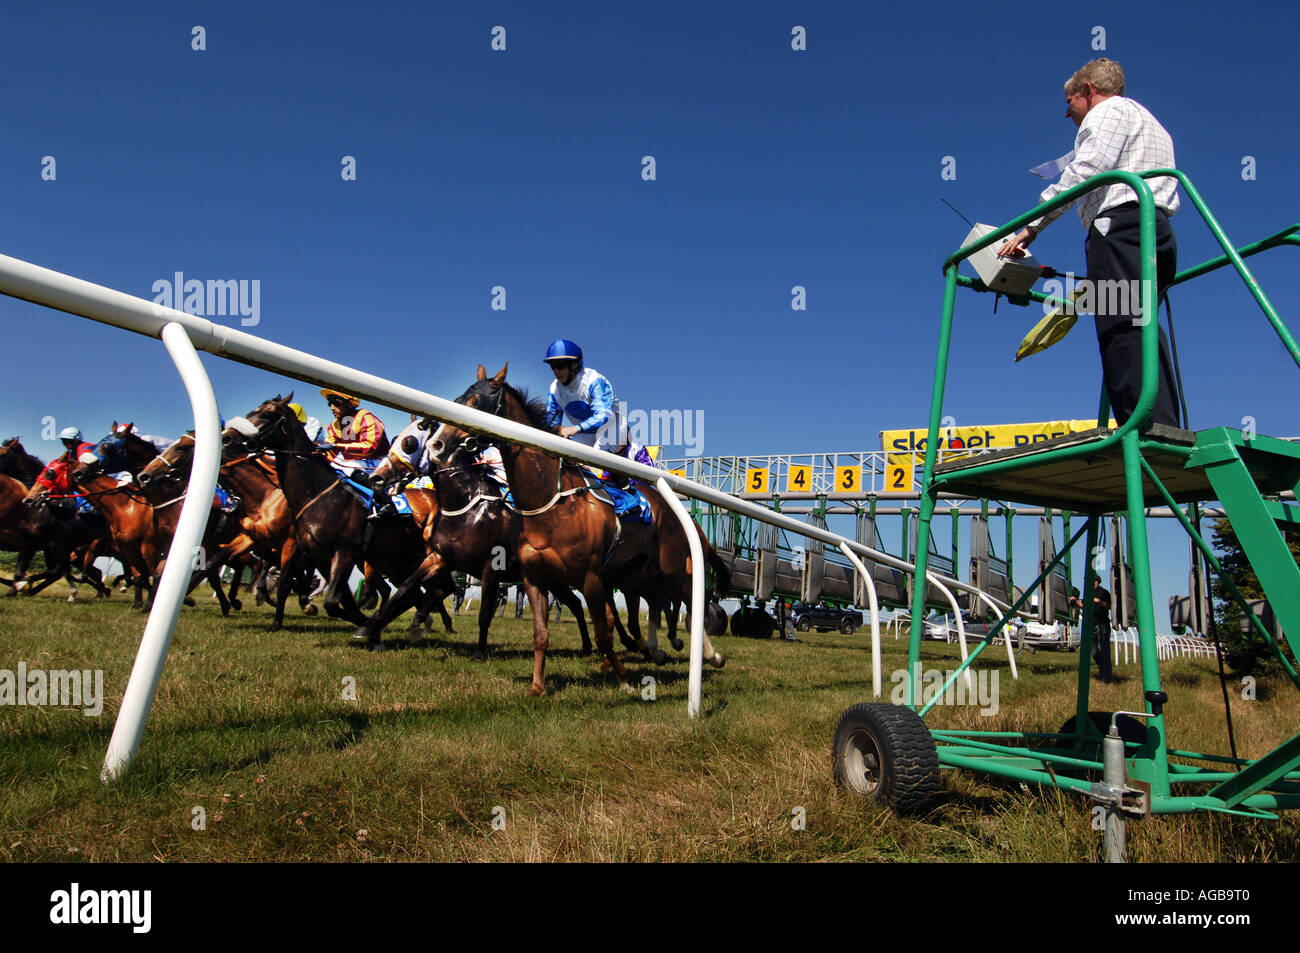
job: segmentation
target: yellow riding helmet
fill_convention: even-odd
[[[305,425],[307,421],[307,417],[305,411],[302,406],[296,403],[291,403],[287,406],[293,411],[299,422]]]

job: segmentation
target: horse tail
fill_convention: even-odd
[[[731,588],[731,572],[725,561],[718,554],[701,532],[701,541],[705,550],[705,557],[707,565],[713,569],[713,585],[710,599],[710,593],[706,592],[706,601],[718,601],[725,597]]]

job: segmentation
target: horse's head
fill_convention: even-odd
[[[292,391],[286,397],[277,396],[265,402],[245,416],[232,418],[223,434],[223,443],[227,451],[256,453],[263,450],[286,451],[308,454],[314,452],[315,448],[293,410],[289,406],[293,398]]]
[[[147,486],[157,480],[188,481],[194,448],[194,438],[192,432],[185,434],[174,444],[147,464],[138,474],[137,481],[141,486]]]
[[[126,447],[128,432],[119,430],[99,440],[92,450],[84,451],[70,467],[69,476],[73,483],[85,482],[102,475],[125,471],[129,470]]]
[[[457,403],[497,416],[542,429],[548,429],[544,422],[544,404],[539,400],[530,400],[506,382],[507,364],[495,376],[489,377],[481,363],[477,369],[477,380],[457,399]],[[453,424],[443,423],[429,441],[428,458],[436,466],[447,466],[458,451],[474,454],[489,446],[502,443],[499,438],[467,431]]]
[[[0,443],[0,474],[13,475],[12,469],[20,458],[26,455],[18,437],[12,437]]]
[[[372,482],[387,482],[400,478],[409,479],[427,472],[426,448],[434,425],[430,419],[426,418],[409,423],[392,443],[385,458],[372,473]]]

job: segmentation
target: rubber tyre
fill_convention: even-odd
[[[709,603],[706,607],[704,619],[704,629],[707,634],[712,637],[723,635],[727,632],[728,618],[724,609],[716,603]]]
[[[856,631],[856,627],[853,623],[851,619],[845,618],[840,622],[839,630],[842,634],[851,635]]]
[[[855,704],[844,712],[836,726],[832,751],[835,780],[838,786],[864,799],[883,804],[899,814],[919,813],[929,807],[939,793],[939,764],[932,736],[922,720],[911,709],[897,705],[872,702]]]
[[[810,621],[805,617],[795,621],[795,629],[800,632],[808,632],[812,627]]]
[[[759,639],[770,639],[776,628],[775,620],[763,610],[753,609],[753,614],[747,623],[747,628],[752,637]]]
[[[743,606],[732,614],[730,626],[733,635],[743,637],[748,635],[748,620],[746,616],[747,609]]]

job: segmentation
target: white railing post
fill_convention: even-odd
[[[655,485],[681,524],[689,546],[692,572],[688,696],[687,713],[690,718],[699,718],[701,705],[704,634],[705,568],[703,550],[694,522],[665,479],[661,477]]]
[[[167,324],[160,334],[183,380],[191,402],[195,424],[195,445],[190,482],[164,569],[154,595],[152,608],[144,631],[103,764],[101,779],[107,782],[119,777],[130,765],[136,755],[157,688],[180,609],[194,568],[195,555],[206,558],[199,548],[211,508],[220,463],[221,437],[217,404],[210,383],[190,339],[179,324]]]

